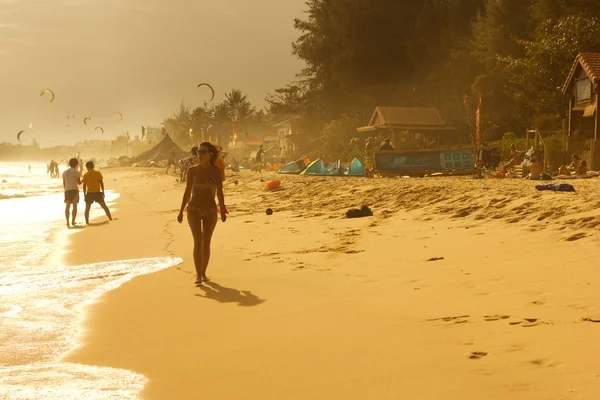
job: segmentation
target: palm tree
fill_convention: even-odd
[[[234,89],[229,93],[225,94],[226,99],[223,104],[228,108],[229,116],[233,121],[239,121],[241,122],[251,117],[254,113],[256,109],[251,104],[248,100],[246,95],[244,95],[240,89]]]
[[[186,105],[182,101],[178,109],[174,111],[171,117],[165,119],[163,123],[169,134],[171,134],[176,142],[183,144],[184,143],[189,143],[189,135],[192,124],[192,116],[191,107]]]

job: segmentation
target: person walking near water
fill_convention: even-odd
[[[85,214],[86,224],[89,224],[89,214],[91,207],[94,202],[98,203],[104,210],[109,220],[113,220],[110,211],[105,203],[105,190],[102,173],[94,169],[94,164],[91,160],[86,163],[87,172],[83,178],[83,189],[86,205]]]
[[[78,169],[78,163],[77,159],[73,158],[69,160],[69,168],[63,172],[64,201],[65,205],[65,216],[67,223],[67,227],[69,227],[69,217],[72,216],[71,223],[72,227],[76,225],[77,208],[79,200],[79,191],[78,186],[82,183],[81,174]],[[70,210],[72,205],[72,215]]]
[[[197,275],[196,284],[210,281],[206,274],[210,258],[210,248],[212,236],[220,213],[221,221],[226,222],[227,212],[224,200],[222,172],[215,164],[218,156],[218,152],[214,145],[208,142],[203,142],[198,150],[199,162],[187,170],[187,181],[177,222],[182,223],[184,211],[187,211],[187,217],[194,241],[193,256]],[[215,200],[216,195],[220,204],[218,208]]]

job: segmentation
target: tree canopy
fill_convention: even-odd
[[[335,121],[361,119],[365,124],[376,105],[436,107],[447,116],[448,122],[464,129],[468,123],[462,96],[467,95],[474,101],[482,93],[484,107],[482,114],[483,124],[491,139],[498,139],[506,132],[521,132],[532,126],[539,115],[550,115],[558,120],[566,115],[566,102],[559,90],[577,53],[583,51],[600,51],[600,0],[307,0],[305,17],[294,20],[300,37],[292,45],[293,53],[307,64],[299,74],[297,82],[276,90],[266,98],[271,118],[282,120],[294,115],[306,128],[306,133],[330,148],[332,140],[322,136],[335,130],[336,142],[344,141],[354,134],[350,124]],[[345,137],[340,137],[340,130],[346,129]]]

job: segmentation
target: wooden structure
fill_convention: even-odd
[[[573,141],[580,140],[584,141],[581,152],[581,159],[587,161],[589,167],[594,170],[600,170],[600,120],[597,109],[600,98],[600,53],[580,53],[577,57],[565,82],[562,89],[563,93],[569,96],[569,112],[568,125],[569,147]]]
[[[408,150],[427,149],[452,146],[461,142],[456,128],[447,126],[445,121],[441,117],[437,109],[425,107],[384,107],[378,106],[375,110],[368,125],[357,128],[357,132],[364,137],[372,136],[378,138],[389,137],[395,148]]]

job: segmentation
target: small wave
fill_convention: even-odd
[[[7,199],[23,198],[30,197],[24,194],[13,194],[11,195],[0,193],[0,200]]]
[[[151,273],[174,266],[182,262],[179,258],[164,257],[146,259],[119,261],[66,267],[56,266],[15,266],[3,270],[0,280],[0,346],[3,350],[0,354],[0,399],[108,399],[135,398],[145,383],[145,378],[132,372],[107,368],[100,368],[60,362],[60,357],[76,345],[78,334],[77,330],[81,319],[81,306],[93,301],[105,293],[138,276]]]

